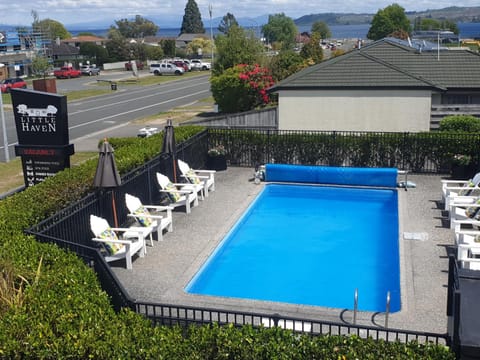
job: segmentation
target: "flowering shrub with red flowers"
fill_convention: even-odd
[[[267,91],[275,83],[268,69],[263,68],[256,64],[252,65],[240,64],[226,70],[222,74],[211,77],[211,89],[214,98],[219,107],[220,111],[228,113],[246,111],[251,110],[259,106],[263,106],[269,103],[271,99]]]
[[[244,81],[250,88],[252,93],[254,93],[257,98],[258,105],[262,104],[264,105],[269,103],[270,98],[267,91],[270,87],[274,85],[274,81],[271,75],[269,70],[261,67],[257,64],[251,65],[241,64],[236,66],[241,69],[239,76],[240,80]]]

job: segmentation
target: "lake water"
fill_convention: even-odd
[[[330,25],[329,27],[332,33],[332,37],[336,39],[343,39],[347,38],[352,39],[366,39],[366,36],[370,27],[370,24],[361,24],[359,25]],[[478,23],[458,23],[460,34],[460,39],[480,37],[480,22]],[[160,28],[160,29],[156,36],[163,37],[177,37],[180,32],[180,28]],[[89,30],[89,31],[99,36],[106,36],[108,29]],[[311,26],[298,27],[299,32],[303,32],[305,31],[310,32]],[[251,28],[256,34],[260,33],[260,27],[253,27]],[[74,35],[78,34],[79,31],[75,30],[68,30]],[[218,28],[212,28],[214,35],[218,34]],[[210,34],[208,30],[206,34]]]

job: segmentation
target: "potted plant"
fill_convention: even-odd
[[[452,160],[451,175],[453,179],[464,180],[469,178],[471,174],[470,173],[471,156],[463,154],[457,154],[453,156]]]
[[[208,150],[207,163],[207,168],[211,170],[215,170],[219,171],[228,169],[227,168],[226,155],[226,151],[223,145],[218,145]]]

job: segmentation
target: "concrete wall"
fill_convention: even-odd
[[[279,92],[279,104],[278,109],[279,129],[284,130],[371,131],[404,132],[430,131],[431,92],[426,90],[400,90],[370,91],[348,90],[329,91],[321,90],[296,91],[288,90]]]

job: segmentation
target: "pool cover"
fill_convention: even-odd
[[[345,167],[319,166],[291,165],[285,164],[266,164],[266,181],[271,182],[282,182],[343,185],[358,186],[393,187],[396,187],[398,172],[396,168],[367,168]]]

